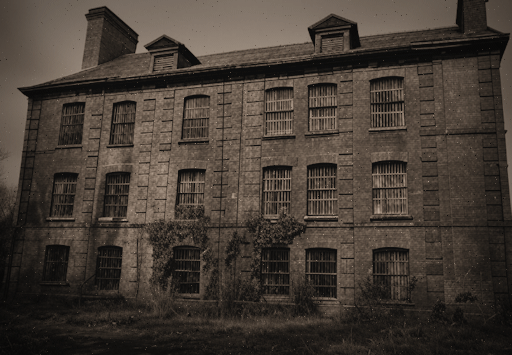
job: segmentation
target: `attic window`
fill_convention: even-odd
[[[158,72],[170,70],[174,68],[174,58],[173,54],[168,54],[164,55],[156,56],[154,58],[153,68],[153,72]]]
[[[321,52],[324,53],[328,53],[339,52],[343,51],[344,47],[344,40],[343,33],[337,33],[335,34],[331,34],[322,36]]]

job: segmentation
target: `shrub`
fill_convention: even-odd
[[[298,284],[294,285],[293,290],[293,299],[295,306],[295,315],[309,315],[317,312],[317,307],[313,300],[316,295],[316,291],[309,281],[303,278]]]
[[[445,303],[440,300],[437,300],[433,307],[430,315],[429,320],[433,322],[438,322],[445,323],[449,320],[448,319],[446,315],[446,307]]]

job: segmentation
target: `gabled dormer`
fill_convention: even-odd
[[[331,14],[309,27],[308,29],[315,48],[315,54],[341,53],[360,46],[359,33],[358,35],[357,23],[354,22],[334,14]]]
[[[144,46],[151,54],[150,68],[149,69],[151,73],[161,72],[188,67],[199,64],[200,62],[183,44],[165,35],[161,36]]]

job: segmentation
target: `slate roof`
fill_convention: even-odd
[[[197,57],[201,64],[179,69],[169,70],[169,73],[192,72],[225,68],[234,68],[255,65],[262,65],[283,62],[291,62],[319,58],[318,54],[314,56],[314,48],[312,42],[252,49],[221,53],[202,56]],[[483,33],[476,35],[467,35],[460,32],[458,26],[442,28],[367,36],[360,38],[361,46],[344,53],[355,54],[397,48],[405,48],[424,43],[432,43],[440,41],[461,41],[480,37],[499,36],[509,36],[490,28]],[[84,81],[127,79],[131,78],[150,77],[154,75],[162,76],[161,71],[157,74],[149,73],[150,60],[151,56],[149,52],[144,53],[128,54],[111,61],[83,71],[41,84],[32,87],[20,88],[22,91],[50,86],[77,83]]]

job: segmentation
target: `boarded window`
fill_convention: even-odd
[[[338,196],[336,186],[336,165],[316,165],[314,166],[308,167],[308,189],[307,193],[308,209],[308,215],[313,216],[337,215],[337,206]]]
[[[373,283],[382,286],[382,298],[387,299],[401,301],[407,300],[410,298],[409,287],[409,254],[407,250],[401,249],[385,249],[381,250],[375,250],[373,253]]]
[[[203,206],[204,204],[205,170],[183,170],[179,172],[178,191],[177,205],[181,206]]]
[[[43,274],[43,281],[50,282],[65,282],[66,280],[70,246],[60,245],[47,245],[45,255],[45,260]]]
[[[85,103],[73,103],[64,105],[62,115],[59,138],[58,145],[66,145],[81,144],[82,140],[84,117]]]
[[[182,139],[204,138],[208,138],[209,124],[209,115],[210,97],[206,96],[200,96],[198,97],[192,97],[185,100],[183,127]]]
[[[73,215],[74,200],[76,192],[77,174],[67,173],[60,173],[54,175],[54,183],[52,197],[51,213],[50,214],[51,217],[72,217]]]
[[[265,91],[265,110],[266,114],[265,119],[265,135],[270,136],[293,134],[293,88],[276,88]]]
[[[336,129],[337,90],[336,84],[320,84],[309,87],[309,131],[317,131],[332,130]]]
[[[98,248],[97,266],[96,275],[96,284],[99,290],[118,290],[121,276],[122,254],[122,247],[108,246]]]
[[[199,294],[200,276],[200,249],[192,247],[176,247],[174,250],[174,279],[177,284],[179,293],[195,294]]]
[[[374,128],[399,127],[405,125],[404,112],[404,101],[403,78],[395,77],[390,77],[388,78],[384,78],[372,80],[370,84],[371,94],[371,127]]]
[[[174,68],[174,58],[173,54],[169,54],[171,55],[167,55],[155,56],[154,59],[153,68],[153,72],[157,72],[170,70]]]
[[[326,35],[322,36],[322,45],[321,52],[324,53],[328,53],[339,52],[343,51],[344,47],[344,38],[342,33],[340,33],[336,34]]]
[[[109,144],[113,145],[122,144],[133,144],[135,122],[136,108],[136,103],[134,102],[127,101],[114,104],[113,115],[111,128]]]
[[[112,173],[106,175],[106,186],[104,204],[104,217],[126,217],[127,215],[128,199],[129,195],[130,173]]]
[[[290,253],[289,249],[283,248],[267,248],[262,250],[261,275],[262,279],[263,293],[268,295],[272,294],[279,295],[289,295],[290,279]]]
[[[307,280],[314,288],[318,297],[336,298],[337,281],[336,250],[330,249],[308,249],[306,252],[306,276]]]
[[[268,216],[277,216],[282,212],[287,213],[290,211],[291,197],[291,168],[283,167],[272,167],[264,170],[263,175],[263,215]]]
[[[373,190],[373,214],[404,215],[408,214],[407,191],[407,184],[406,163],[394,161],[382,162],[374,163],[372,168]]]

